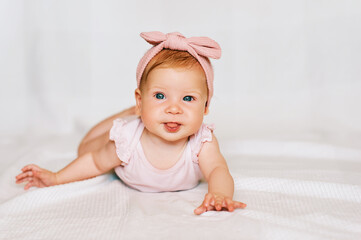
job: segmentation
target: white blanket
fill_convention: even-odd
[[[75,157],[76,145],[80,136],[23,137],[1,138],[0,181],[0,239],[271,239],[328,239],[361,239],[361,149],[309,142],[225,141],[221,142],[223,151],[235,180],[235,199],[249,204],[246,209],[233,212],[208,212],[200,216],[193,215],[193,211],[202,201],[208,186],[204,183],[188,191],[165,193],[143,193],[128,188],[112,173],[87,180],[63,185],[26,191],[14,183],[15,176],[24,164],[35,163],[54,171],[63,167]]]

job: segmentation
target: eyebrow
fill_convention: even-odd
[[[186,95],[193,95],[195,94],[200,96],[204,95],[200,92],[202,91],[193,90],[195,89],[187,90],[187,89],[183,91],[185,94]],[[167,89],[166,87],[162,87],[155,85],[156,86],[149,87],[148,90],[151,91],[163,91]]]
[[[149,91],[163,91],[167,88],[164,87],[154,86],[150,87],[145,88]]]
[[[200,91],[196,91],[192,90],[190,91],[185,91],[187,94],[194,95],[194,94],[202,96],[202,93]]]
[[[166,87],[163,87],[155,85],[156,86],[149,87],[149,89],[166,89]]]

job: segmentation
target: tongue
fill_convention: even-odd
[[[174,128],[178,126],[178,124],[176,123],[167,123],[167,126],[171,128]]]

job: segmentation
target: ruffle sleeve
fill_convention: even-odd
[[[190,140],[191,147],[192,161],[196,163],[198,163],[199,155],[200,152],[202,147],[205,142],[211,142],[212,140],[212,134],[214,130],[215,129],[214,124],[202,124],[201,128],[200,129]]]
[[[139,123],[139,119],[138,121],[136,120],[129,122],[126,120],[120,118],[113,120],[113,125],[111,129],[110,128],[109,139],[113,141],[114,141],[116,149],[116,153],[118,157],[122,162],[122,165],[128,164],[130,158],[133,150],[133,146],[132,145]]]

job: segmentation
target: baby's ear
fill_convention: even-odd
[[[206,105],[208,104],[206,104],[204,112],[204,115],[207,115],[209,112],[209,107]]]
[[[138,115],[139,117],[141,110],[141,92],[139,88],[138,87],[135,91],[135,96],[136,104],[135,109],[136,115]]]

